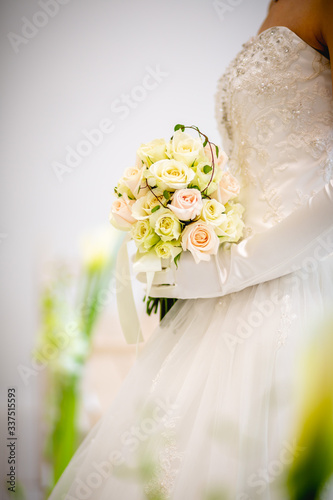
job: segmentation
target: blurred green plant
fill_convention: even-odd
[[[50,469],[49,487],[46,492],[47,497],[69,462],[84,436],[80,436],[78,423],[81,381],[85,364],[89,355],[93,333],[105,303],[103,292],[108,291],[117,252],[121,241],[119,232],[108,227],[106,230],[96,230],[82,239],[81,258],[77,271],[73,272],[68,266],[56,264],[51,270],[52,277],[41,293],[41,330],[37,347],[33,354],[36,361],[41,363],[47,368],[47,390],[45,404],[47,431],[44,455]]]
[[[286,482],[290,500],[316,500],[320,498],[327,482],[333,473],[333,318],[323,325],[319,325],[315,338],[302,357],[298,374],[297,385],[299,395],[298,408],[299,413],[298,422],[298,435],[296,446],[302,447],[302,453],[296,454],[287,476]]]

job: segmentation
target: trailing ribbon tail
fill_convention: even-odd
[[[122,330],[127,343],[130,344],[138,344],[144,340],[142,333],[134,299],[132,285],[132,280],[130,272],[129,259],[127,248],[127,244],[130,238],[127,234],[118,252],[116,267],[116,290],[118,314]]]
[[[118,313],[120,322],[124,336],[128,344],[137,344],[138,348],[138,343],[144,341],[134,299],[132,285],[132,280],[130,271],[129,258],[127,248],[127,243],[131,240],[128,234],[124,239],[118,253],[116,265],[116,289]],[[161,259],[155,253],[151,252],[142,255],[133,265],[133,269],[136,274],[144,272],[147,280],[146,297],[148,297],[154,280],[155,273],[162,270]]]

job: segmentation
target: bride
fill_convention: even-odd
[[[299,348],[314,329],[308,326],[320,319],[333,301],[333,116],[331,72],[329,54],[333,47],[333,2],[329,0],[280,0],[271,2],[268,14],[258,33],[245,44],[219,81],[216,99],[216,114],[224,148],[229,156],[229,169],[241,183],[241,203],[246,207],[244,240],[207,262],[195,263],[189,252],[183,253],[177,269],[158,273],[150,295],[185,299],[177,302],[148,341],[110,408],[81,445],[51,494],[50,499],[137,500],[220,500],[285,499],[287,495],[280,488],[280,480],[294,456],[303,452],[295,446],[295,407],[291,381]]]

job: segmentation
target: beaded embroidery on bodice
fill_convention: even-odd
[[[333,163],[333,111],[330,61],[302,40],[287,27],[273,27],[248,40],[219,81],[216,99],[216,114],[222,139],[222,146],[229,155],[229,170],[241,181],[242,190],[240,200],[246,208],[247,235],[262,230],[279,222],[304,203],[332,177]]]

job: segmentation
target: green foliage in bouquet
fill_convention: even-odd
[[[146,300],[146,311],[149,316],[153,313],[157,314],[158,310],[159,310],[159,316],[161,322],[162,320],[172,307],[177,301],[179,299],[167,298],[163,298],[147,297],[147,301],[146,298],[145,296],[143,300]]]
[[[45,408],[47,426],[44,456],[50,471],[50,478],[46,495],[48,495],[66,467],[83,437],[80,433],[78,419],[81,400],[80,396],[81,382],[84,367],[90,352],[91,342],[96,324],[105,303],[105,291],[109,289],[109,284],[114,264],[116,249],[119,244],[119,237],[109,229],[101,239],[101,233],[92,234],[84,251],[82,262],[80,262],[78,271],[74,272],[67,265],[59,265],[51,270],[52,277],[41,292],[41,330],[38,345],[33,355],[36,362],[47,369],[46,380],[47,388]]]

